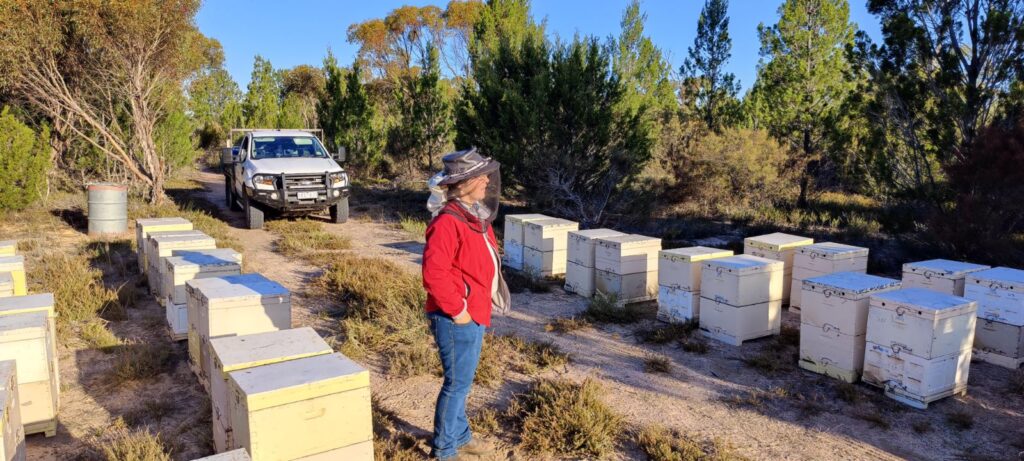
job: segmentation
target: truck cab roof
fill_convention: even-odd
[[[261,129],[251,131],[251,133],[254,137],[275,136],[309,137],[315,137],[314,134],[306,131],[294,129]]]

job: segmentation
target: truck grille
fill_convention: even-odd
[[[287,201],[308,204],[325,201],[327,198],[326,175],[285,175],[283,178],[283,190]],[[301,199],[297,196],[302,191],[306,196],[310,192],[317,192],[317,197],[314,199],[305,197]]]

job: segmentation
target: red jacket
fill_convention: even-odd
[[[488,227],[486,234],[479,233],[455,216],[442,212],[429,224],[426,233],[426,245],[424,250],[422,268],[423,283],[428,295],[425,308],[427,312],[441,311],[454,318],[466,309],[474,321],[485,326],[490,326],[492,310],[492,287],[496,273],[495,261],[491,252],[493,247],[496,258],[498,248],[492,225]],[[444,209],[458,214],[471,223],[479,223],[476,217],[469,214],[457,203],[453,201],[447,204]],[[489,249],[484,235],[492,244]]]

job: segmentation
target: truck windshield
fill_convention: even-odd
[[[327,153],[320,143],[313,137],[279,136],[258,136],[253,138],[253,144],[252,159],[280,158],[328,158]]]

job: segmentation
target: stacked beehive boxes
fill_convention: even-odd
[[[373,451],[369,371],[340,354],[327,354],[292,360],[238,370],[228,373],[229,390],[233,400],[230,417],[235,443],[247,450],[254,461],[277,460],[336,460],[369,461],[374,459]]]
[[[517,214],[515,215],[506,215],[505,218],[503,241],[504,252],[503,257],[503,264],[515,270],[523,270],[524,241],[525,223],[533,220],[550,219],[550,217],[542,214]]]
[[[17,391],[21,406],[20,411],[25,434],[43,433],[48,437],[56,434],[56,415],[59,394],[57,358],[53,353],[55,349],[50,331],[48,313],[41,311],[35,311],[0,316],[0,360],[14,360],[17,364]]]
[[[975,335],[975,352],[978,358],[986,362],[1013,369],[1019,368],[1024,362],[1024,270],[999,267],[971,273],[966,277],[965,297],[978,303],[977,316],[979,320]]]
[[[864,382],[883,388],[889,397],[916,408],[925,409],[929,403],[948,396],[965,392],[975,331],[977,303],[968,299],[919,288],[907,288],[871,295],[869,305],[863,378]]]
[[[955,296],[964,296],[966,277],[971,273],[991,268],[989,266],[942,259],[907,263],[903,265],[902,270],[903,287],[908,288],[916,287],[929,289]]]
[[[6,281],[8,296],[23,296],[27,294],[27,287],[24,264],[24,257],[20,255],[14,255],[12,256],[0,256],[0,275],[4,275],[4,280]],[[1,287],[0,291],[4,291]]]
[[[188,325],[187,294],[185,284],[188,280],[201,278],[222,277],[241,274],[241,254],[231,249],[215,249],[211,250],[174,250],[171,256],[164,258],[163,280],[159,286],[160,290],[159,296],[164,300],[166,316],[172,339],[177,340],[187,339]]]
[[[692,247],[659,251],[658,279],[659,283],[657,319],[667,322],[684,322],[691,319],[699,319],[702,262],[711,259],[732,256],[733,251],[698,246]]]
[[[658,267],[658,254],[661,249],[661,239],[631,234],[596,239],[595,252],[595,290],[606,295],[614,295],[620,304],[624,304],[649,300],[657,297]]]
[[[781,313],[784,269],[782,261],[747,255],[738,255],[709,260],[702,263],[700,329],[705,336],[737,347],[747,340],[778,334],[781,328]]]
[[[208,387],[210,374],[213,367],[208,342],[213,338],[251,334],[291,328],[290,292],[279,284],[268,279],[259,274],[245,274],[225,277],[196,279],[186,282],[189,330],[188,335],[189,354],[193,368],[204,387]]]
[[[859,379],[863,371],[869,301],[871,295],[900,288],[900,281],[854,272],[839,272],[803,280],[799,358],[799,367],[851,383]]]
[[[760,236],[744,238],[744,253],[750,255],[784,262],[784,275],[783,290],[781,299],[784,304],[789,303],[791,294],[793,263],[796,251],[800,247],[813,244],[814,240],[809,238],[782,233],[773,233]]]
[[[194,460],[192,461],[252,461],[248,454],[244,449],[238,449],[227,452],[225,452]]]
[[[523,270],[535,276],[545,277],[565,274],[566,270],[568,241],[568,233],[578,230],[578,223],[558,218],[550,218],[527,221],[524,226],[523,253]]]
[[[21,419],[20,401],[18,392],[16,362],[12,360],[0,361],[0,413],[0,438],[0,460],[7,461],[24,461],[26,457],[25,434]]]
[[[162,306],[164,299],[160,296],[163,291],[160,285],[165,277],[164,271],[166,270],[165,258],[172,256],[174,250],[203,250],[216,248],[216,241],[211,237],[199,231],[183,231],[179,232],[151,232],[147,240],[149,247],[147,258],[149,265],[147,272],[150,290]]]
[[[568,233],[568,245],[565,290],[588,298],[594,295],[595,271],[595,251],[596,239],[624,235],[623,233],[609,229],[574,230]]]
[[[135,224],[136,234],[136,244],[138,267],[140,275],[146,273],[149,264],[147,257],[147,240],[151,232],[185,231],[194,229],[192,223],[185,219],[180,217],[171,217],[167,218],[147,218],[137,219]]]
[[[213,368],[210,378],[210,392],[212,407],[213,435],[215,448],[219,452],[239,447],[234,440],[234,433],[229,416],[234,402],[228,388],[228,374],[239,370],[297,359],[333,353],[332,349],[311,327],[300,328],[229,337],[213,338],[210,342],[211,354],[213,358]]]
[[[847,272],[866,273],[868,261],[868,248],[853,246],[830,242],[823,242],[798,247],[793,257],[792,282],[789,301],[791,310],[800,310],[803,281],[815,277],[840,272]]]

